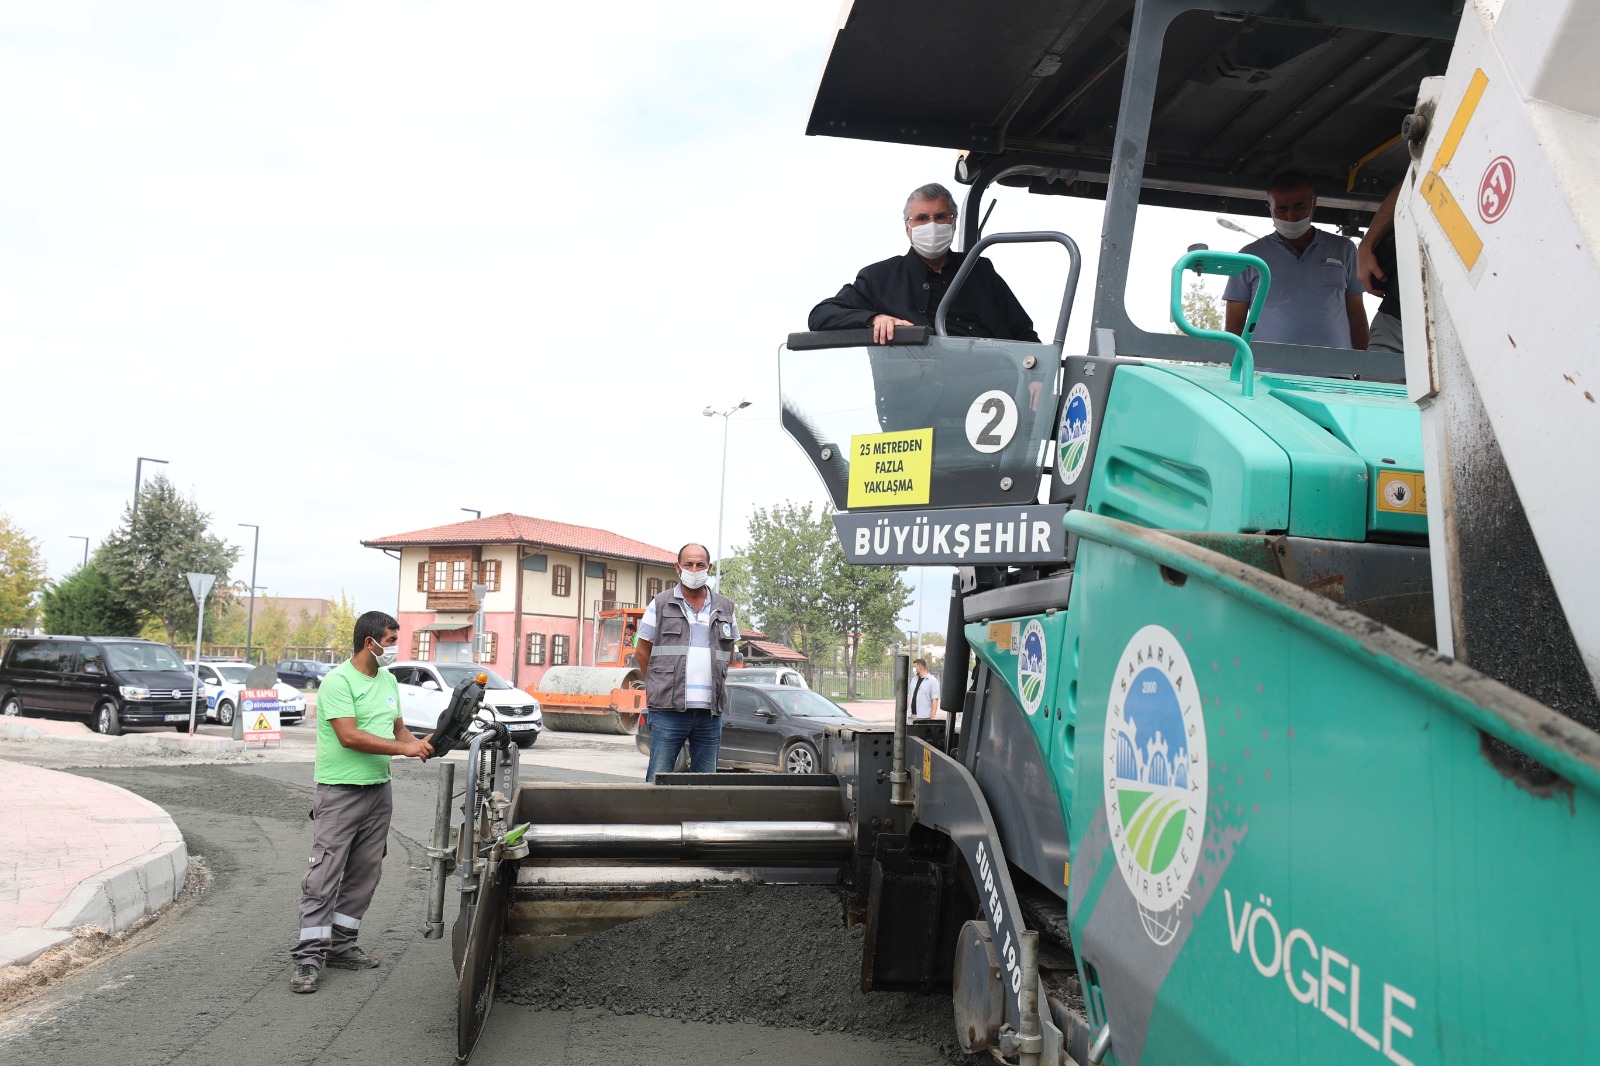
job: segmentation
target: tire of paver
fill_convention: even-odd
[[[817,772],[818,754],[815,748],[807,742],[796,740],[786,747],[781,758],[781,764],[785,773],[796,774],[808,774]]]
[[[122,734],[122,729],[118,707],[114,701],[108,699],[103,701],[96,707],[92,721],[92,727],[94,731],[108,736],[118,736]]]
[[[220,700],[217,705],[216,710],[218,721],[225,726],[231,726],[233,722],[235,710],[234,705],[230,700]]]
[[[21,709],[20,699],[15,696],[8,696],[0,707],[0,715],[9,716],[17,716],[21,714]]]

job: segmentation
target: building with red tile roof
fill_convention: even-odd
[[[602,529],[507,513],[361,541],[364,546],[385,551],[399,560],[398,619],[401,625],[401,656],[434,661],[474,661],[474,614],[479,608],[473,586],[485,585],[483,601],[485,649],[475,658],[520,688],[535,687],[550,666],[594,664],[594,621],[600,609],[641,606],[676,579],[676,552]]]

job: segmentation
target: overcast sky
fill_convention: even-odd
[[[723,423],[701,409],[753,402],[730,421],[725,544],[738,545],[753,507],[826,498],[819,481],[777,424],[777,346],[863,264],[905,251],[899,208],[911,187],[951,179],[955,153],[804,136],[805,121],[839,14],[838,0],[557,5],[520,2],[106,2],[9,0],[0,11],[0,341],[5,423],[0,508],[42,543],[52,578],[78,565],[84,534],[98,546],[131,500],[137,455],[168,460],[156,467],[213,516],[215,531],[245,548],[233,579],[249,579],[250,522],[262,526],[257,583],[276,596],[353,596],[361,609],[394,607],[396,564],[360,540],[506,511],[605,528],[658,545],[715,540]],[[1129,307],[1146,328],[1162,328],[1167,268],[1191,241],[1238,247],[1209,217],[1146,211],[1136,265],[1144,292]],[[988,229],[1055,228],[1074,234],[1088,257],[1078,307],[1090,302],[1100,203],[1004,193]],[[1053,321],[1065,268],[1042,247],[993,256],[1038,323]],[[929,575],[924,627],[941,629],[948,570]],[[1087,313],[1077,316],[1068,347],[1083,350]]]

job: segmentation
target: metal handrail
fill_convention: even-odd
[[[1179,258],[1172,271],[1171,317],[1178,329],[1189,336],[1228,343],[1236,349],[1230,372],[1230,380],[1240,382],[1242,397],[1253,397],[1254,363],[1251,340],[1266,298],[1271,279],[1270,268],[1260,257],[1242,253],[1220,252],[1195,248]],[[1255,294],[1248,310],[1242,336],[1229,332],[1202,328],[1189,323],[1182,310],[1182,285],[1184,273],[1191,268],[1198,274],[1237,276],[1247,269],[1256,269],[1259,279]]]
[[[947,336],[946,319],[951,303],[977,262],[981,252],[992,244],[1037,243],[1051,242],[1061,244],[1067,249],[1070,261],[1068,278],[1059,314],[1053,345],[1063,346],[1081,270],[1081,253],[1071,237],[1058,231],[1021,231],[995,234],[982,238],[967,252],[936,312],[935,321],[935,333],[941,337]]]

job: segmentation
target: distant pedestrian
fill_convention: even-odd
[[[927,662],[920,657],[913,661],[914,676],[909,683],[908,712],[911,721],[932,719],[939,709],[939,679],[929,672]]]
[[[678,553],[679,582],[653,598],[640,621],[635,651],[646,682],[646,698],[651,751],[645,780],[653,783],[658,773],[671,771],[682,747],[688,743],[691,773],[715,773],[727,703],[726,680],[739,630],[732,601],[706,587],[710,573],[709,553],[702,544],[685,544]]]
[[[426,759],[434,753],[427,737],[415,738],[403,724],[396,678],[381,667],[396,661],[399,623],[389,615],[374,610],[358,617],[353,632],[353,656],[325,676],[318,691],[313,840],[299,911],[299,942],[292,952],[293,970],[289,985],[296,994],[316,992],[322,966],[359,970],[378,966],[379,959],[360,948],[356,937],[381,875],[392,809],[390,760],[393,755]]]

